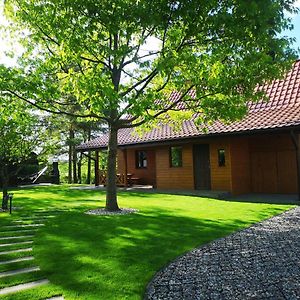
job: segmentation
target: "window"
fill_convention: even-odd
[[[147,168],[147,155],[146,151],[136,151],[136,168]]]
[[[182,167],[182,147],[171,147],[170,150],[170,166],[173,167]]]
[[[218,163],[219,167],[225,166],[225,150],[223,149],[218,149]]]

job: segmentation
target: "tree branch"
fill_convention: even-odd
[[[18,98],[35,107],[39,109],[40,110],[55,114],[62,114],[74,117],[83,118],[94,118],[106,121],[108,121],[108,118],[99,116],[91,113],[92,114],[85,114],[87,115],[82,114],[78,114],[72,113],[65,111],[61,111],[59,108],[53,107],[58,110],[56,110],[48,109],[39,105],[40,104],[35,103],[28,99],[24,97],[9,89],[7,89],[7,92],[12,95]]]

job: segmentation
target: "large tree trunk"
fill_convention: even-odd
[[[107,182],[106,203],[106,209],[110,211],[115,211],[119,210],[117,199],[116,178],[116,169],[117,147],[117,135],[118,129],[113,126],[110,126],[109,133],[108,155],[107,168]]]

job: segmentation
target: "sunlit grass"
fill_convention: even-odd
[[[0,220],[3,224],[20,215],[29,215],[33,210],[44,209],[51,211],[63,208],[62,212],[48,212],[56,217],[48,220],[45,227],[39,230],[34,243],[34,254],[44,276],[50,280],[52,284],[53,293],[62,293],[66,299],[142,299],[147,284],[156,272],[179,255],[196,247],[284,211],[293,206],[257,203],[230,202],[196,197],[159,194],[120,192],[119,197],[120,207],[130,207],[139,209],[139,213],[120,216],[94,216],[83,214],[87,210],[104,206],[105,196],[103,192],[96,190],[79,190],[71,189],[67,186],[53,186],[19,190],[15,191],[14,204],[24,209],[14,212],[13,216],[1,216]],[[31,299],[35,299],[31,291]]]

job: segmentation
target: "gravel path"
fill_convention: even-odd
[[[190,252],[179,258],[157,274],[149,284],[146,292],[145,299],[186,299],[190,300],[195,299],[236,299],[278,299],[300,299],[300,206],[280,215],[257,224],[249,228],[213,242]]]

